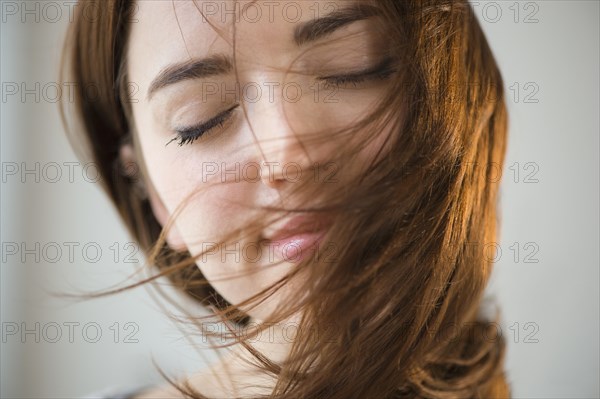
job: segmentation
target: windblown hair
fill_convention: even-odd
[[[272,320],[280,320],[301,310],[304,316],[288,360],[276,364],[257,354],[257,366],[277,378],[270,398],[509,398],[510,392],[503,369],[505,342],[495,323],[481,313],[483,294],[494,265],[484,252],[485,245],[497,241],[498,173],[503,167],[508,128],[502,78],[480,26],[467,0],[372,0],[379,9],[388,40],[387,52],[396,59],[398,71],[375,110],[360,124],[338,134],[368,129],[375,132],[393,128],[384,150],[349,188],[326,192],[321,207],[309,209],[338,215],[326,239],[337,244],[335,260],[323,266],[323,259],[308,258],[294,273],[306,272],[300,291],[307,294],[290,302]],[[63,78],[78,83],[74,113],[81,124],[73,141],[85,151],[81,156],[98,164],[104,188],[129,230],[159,273],[126,289],[167,275],[174,285],[224,319],[243,326],[249,317],[226,301],[206,282],[195,262],[197,254],[172,250],[166,243],[164,229],[155,218],[148,201],[135,194],[134,181],[120,170],[119,147],[136,131],[129,108],[125,57],[133,0],[79,0],[95,7],[79,7],[65,44]],[[353,150],[343,149],[335,162],[352,162]],[[177,388],[193,397],[204,397],[187,386]],[[250,348],[243,337],[233,333],[232,337]],[[93,98],[86,86],[98,89]],[[273,293],[266,289],[255,300]],[[280,287],[293,275],[275,284]]]

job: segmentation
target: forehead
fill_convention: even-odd
[[[233,37],[234,23],[236,30],[246,30],[250,27],[255,34],[264,33],[274,30],[290,29],[296,24],[312,19],[325,16],[334,11],[346,8],[353,5],[364,4],[366,0],[303,0],[299,1],[285,0],[137,0],[135,4],[134,17],[130,19],[135,30],[142,30],[146,33],[155,36],[165,36],[177,33],[184,37],[190,34],[195,35],[194,39],[207,42],[218,37],[228,41]],[[270,35],[270,42],[280,37]],[[196,36],[201,33],[201,37]]]
[[[208,54],[219,53],[232,54],[235,35],[235,52],[237,60],[245,60],[267,64],[274,67],[285,67],[301,52],[294,41],[294,31],[301,24],[363,2],[352,0],[324,0],[280,1],[246,0],[242,1],[230,0],[138,0],[131,21],[131,30],[128,49],[129,70],[141,81],[146,81],[170,63],[203,57]]]

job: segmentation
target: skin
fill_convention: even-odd
[[[361,71],[377,65],[381,59],[374,50],[382,41],[372,20],[354,22],[334,32],[323,40],[298,47],[292,39],[295,26],[315,18],[315,3],[319,5],[319,15],[325,15],[335,6],[349,5],[348,1],[295,2],[301,6],[301,19],[293,22],[282,11],[284,2],[275,8],[270,19],[267,5],[259,1],[263,16],[258,21],[242,18],[236,22],[236,54],[240,86],[252,84],[261,88],[262,95],[255,101],[246,101],[247,119],[240,106],[234,111],[230,120],[199,140],[179,146],[177,141],[168,142],[177,137],[173,127],[196,125],[211,118],[239,102],[231,95],[202,96],[207,84],[226,84],[229,89],[234,88],[235,74],[187,80],[160,89],[149,98],[146,94],[154,78],[168,65],[217,53],[233,54],[233,15],[227,14],[224,22],[221,8],[208,19],[221,31],[221,36],[203,19],[191,1],[139,1],[129,41],[127,56],[129,81],[136,83],[137,90],[132,107],[138,148],[124,147],[121,151],[122,160],[140,162],[143,166],[145,182],[155,216],[164,225],[187,197],[189,205],[178,215],[167,239],[170,246],[197,254],[235,228],[247,224],[257,213],[247,206],[285,205],[296,206],[289,193],[296,182],[282,167],[291,163],[301,166],[305,178],[313,177],[309,171],[315,162],[324,165],[340,145],[340,137],[313,144],[304,139],[307,134],[339,128],[360,118],[383,94],[386,81],[371,81],[337,90],[335,103],[316,101],[312,91],[293,103],[277,87],[269,95],[269,85],[293,81],[307,86],[318,77]],[[257,254],[227,252],[224,263],[220,252],[197,261],[197,265],[216,290],[232,304],[239,303],[274,282],[293,268],[294,262],[288,261],[277,267],[265,267],[273,263],[273,253],[265,248],[256,261],[247,261]],[[238,359],[249,356],[235,348],[223,361],[191,377],[190,381],[202,394],[230,396],[258,392],[240,388],[240,383],[256,382],[258,378]],[[339,170],[339,185],[352,178],[382,145],[385,135],[364,147],[355,164]],[[289,339],[282,339],[281,330],[274,327],[275,342],[261,340],[254,345],[272,360],[282,359],[289,348]],[[244,310],[257,322],[265,319],[282,300],[284,295],[294,294],[292,283],[258,307]],[[248,250],[286,221],[282,220],[260,231],[245,228],[238,238],[239,247]],[[249,171],[246,176],[229,174],[225,185],[219,173],[207,179],[207,168],[217,164],[221,171],[223,162],[230,171],[234,165],[261,165],[260,174]],[[176,391],[167,388],[145,393],[142,397],[177,397]],[[223,7],[224,2],[195,1],[202,11],[210,3]],[[303,75],[286,75],[284,71],[291,66]],[[213,372],[223,376],[221,383],[215,378]],[[354,139],[359,146],[364,137],[359,136]],[[228,10],[233,10],[233,1],[227,1]],[[241,10],[249,1],[240,1]],[[256,98],[254,91],[248,97]]]

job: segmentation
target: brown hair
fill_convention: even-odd
[[[502,169],[506,147],[507,117],[501,75],[479,24],[466,0],[373,1],[380,10],[389,39],[389,51],[397,61],[399,71],[377,109],[356,130],[368,127],[376,132],[392,125],[395,133],[386,144],[386,155],[378,158],[351,190],[334,193],[326,209],[345,216],[337,219],[329,234],[337,244],[335,261],[324,267],[301,269],[310,271],[302,291],[309,294],[278,316],[282,318],[301,308],[305,314],[288,361],[278,365],[256,355],[262,369],[278,378],[271,397],[462,398],[504,398],[510,395],[503,369],[505,342],[495,323],[484,319],[478,312],[493,263],[481,249],[497,240],[498,171]],[[100,170],[104,188],[131,233],[161,273],[123,289],[134,287],[165,275],[188,295],[212,308],[215,314],[243,325],[249,318],[230,304],[206,282],[190,253],[172,250],[164,241],[165,232],[154,216],[147,200],[135,195],[134,180],[120,171],[119,147],[131,137],[132,127],[126,86],[126,49],[132,0],[84,0],[95,7],[79,7],[66,42],[63,71],[68,80],[77,82],[75,113],[82,124],[76,141]],[[193,397],[204,397],[190,388],[178,387]],[[88,86],[98,89],[92,99]],[[334,326],[314,329],[310,326]]]

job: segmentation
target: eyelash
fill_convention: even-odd
[[[180,146],[193,143],[194,141],[208,133],[215,128],[223,126],[233,112],[238,106],[237,104],[213,118],[199,125],[176,130],[177,137],[174,138],[165,144],[165,146],[169,144],[173,141],[178,140],[178,145]]]
[[[318,80],[324,82],[324,89],[338,89],[347,84],[352,84],[355,88],[359,84],[368,81],[384,80],[396,71],[392,65],[392,58],[385,60],[378,66],[362,72],[343,75],[330,76],[318,78]],[[196,126],[189,127],[176,130],[177,136],[166,143],[165,146],[176,140],[179,146],[186,144],[190,144],[209,133],[214,129],[218,127],[222,127],[229,118],[238,105],[237,104],[213,118]]]
[[[344,85],[351,84],[356,88],[361,83],[368,81],[384,80],[394,73],[396,71],[394,67],[392,58],[387,58],[380,64],[368,70],[357,73],[353,73],[344,75],[340,75],[318,78],[318,80],[324,82],[323,89],[327,90],[332,89],[336,90],[342,88]]]

